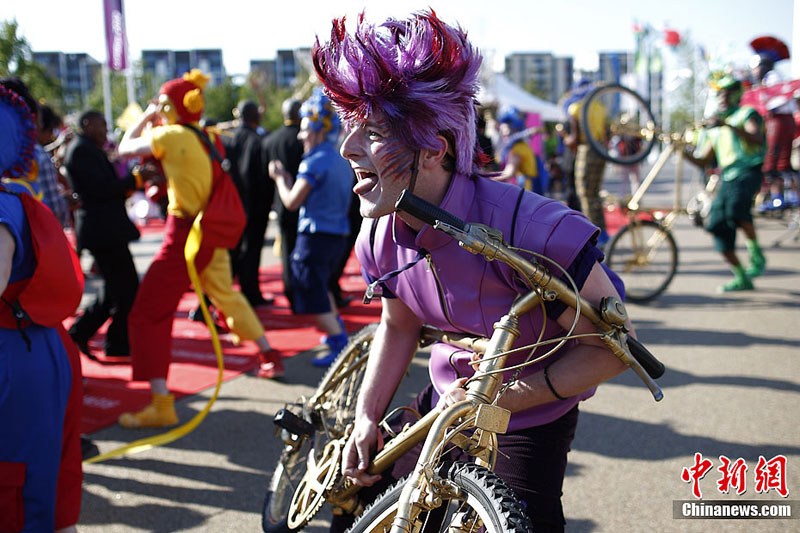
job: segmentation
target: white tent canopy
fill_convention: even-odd
[[[522,112],[539,114],[542,121],[551,122],[562,122],[565,117],[561,110],[557,105],[534,96],[513,83],[501,73],[490,73],[483,78],[477,98],[481,105],[495,104],[499,107],[512,105]]]

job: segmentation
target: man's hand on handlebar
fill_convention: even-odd
[[[466,399],[466,391],[464,387],[468,379],[469,378],[463,377],[452,382],[443,393],[439,399],[435,408],[437,410],[441,411],[462,400]]]
[[[360,486],[370,486],[381,479],[381,475],[371,475],[366,472],[375,451],[383,447],[383,437],[376,423],[366,418],[357,418],[351,435],[347,442],[343,451],[342,471],[344,475],[351,479],[354,484]]]

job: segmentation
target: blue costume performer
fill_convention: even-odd
[[[291,211],[299,208],[297,240],[291,258],[291,284],[293,295],[293,305],[296,312],[314,314],[319,328],[327,334],[323,339],[330,349],[328,356],[311,361],[316,366],[329,366],[347,342],[347,336],[328,287],[333,268],[337,265],[346,248],[346,240],[350,230],[348,210],[352,195],[353,173],[348,163],[338,152],[334,143],[340,130],[339,121],[328,98],[318,89],[300,109],[301,123],[298,138],[303,142],[305,153],[299,167],[296,180],[292,183],[291,176],[277,160],[270,162],[270,175],[276,182],[278,192],[285,208]]]
[[[37,267],[32,234],[21,199],[8,192],[0,192],[0,328],[0,465],[0,530],[53,531],[55,522],[56,489],[62,450],[62,433],[65,410],[70,391],[72,377],[69,359],[56,329],[35,324],[18,314],[18,300]],[[33,159],[36,128],[29,110],[17,94],[0,85],[0,171],[4,178],[22,178],[30,173]]]

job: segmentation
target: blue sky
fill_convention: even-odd
[[[358,0],[295,1],[233,0],[125,0],[128,35],[132,58],[139,58],[141,49],[222,48],[224,61],[229,74],[247,72],[249,59],[273,58],[276,49],[310,46],[316,34],[327,38],[332,17],[347,14],[351,21],[368,3],[367,16],[378,21],[389,15],[402,17],[413,11],[432,6],[444,20],[461,24],[498,69],[502,69],[502,56],[514,51],[552,51],[558,55],[570,55],[576,58],[577,66],[591,68],[597,51],[634,49],[632,26],[635,19],[658,28],[667,26],[683,33],[688,31],[694,41],[703,45],[713,55],[746,64],[749,54],[748,41],[759,34],[772,34],[792,45],[793,0],[553,0],[547,1],[393,0],[389,2]],[[100,61],[105,59],[102,0],[30,0],[15,2],[8,0],[0,4],[0,19],[16,18],[24,35],[36,51],[60,50],[71,52],[87,52]],[[788,73],[788,64],[782,67]]]

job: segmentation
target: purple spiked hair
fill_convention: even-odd
[[[475,95],[478,89],[478,75],[482,58],[478,50],[470,44],[464,30],[447,25],[438,18],[433,10],[414,14],[406,21],[390,19],[378,26],[365,22],[363,11],[359,16],[354,35],[349,35],[345,29],[345,18],[334,19],[330,41],[323,46],[318,40],[311,51],[316,73],[345,121],[352,124],[365,121],[374,111],[379,110],[386,116],[392,131],[408,147],[415,150],[440,148],[435,136],[448,132],[454,141],[456,172],[467,176],[477,171],[482,159],[482,153],[476,144],[475,125]]]

